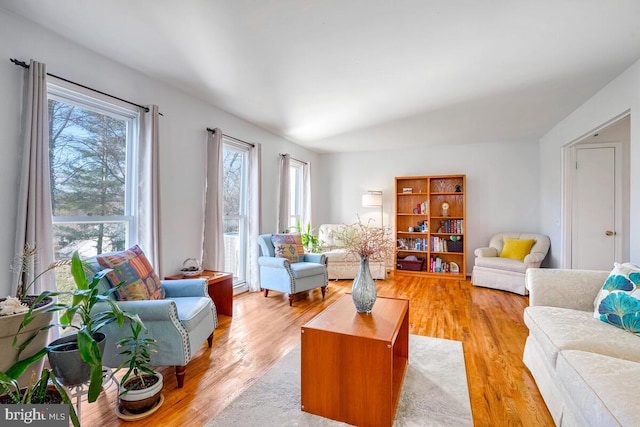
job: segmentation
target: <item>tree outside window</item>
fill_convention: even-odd
[[[232,272],[235,286],[246,281],[245,275],[247,238],[248,230],[247,220],[248,192],[247,184],[248,174],[248,151],[246,146],[235,144],[231,141],[225,140],[223,150],[223,190],[225,265],[225,271]]]
[[[131,177],[134,148],[134,130],[137,125],[137,113],[55,86],[50,85],[48,102],[49,122],[52,207],[53,211],[54,251],[56,259],[69,257],[77,249],[83,258],[106,252],[126,249],[135,235],[133,210],[134,188]],[[57,278],[58,288],[64,287],[65,278]]]
[[[303,170],[304,164],[291,158],[289,178],[290,180],[289,192],[290,198],[290,203],[289,230],[295,230],[298,225],[304,227],[306,224],[301,224],[302,216],[303,192]]]

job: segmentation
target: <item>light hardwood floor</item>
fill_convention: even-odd
[[[474,422],[475,426],[553,426],[553,422],[530,374],[522,362],[522,353],[527,332],[522,316],[529,298],[500,291],[474,287],[468,281],[438,280],[392,275],[389,279],[377,282],[379,295],[410,299],[410,333],[462,341],[463,345]],[[299,344],[300,327],[350,289],[351,281],[331,281],[324,302],[318,289],[295,297],[293,307],[289,307],[285,296],[272,291],[267,299],[260,293],[244,293],[234,298],[234,317],[220,316],[220,325],[215,331],[213,348],[207,348],[206,343],[188,365],[184,388],[178,390],[172,368],[160,368],[166,380],[163,391],[165,398],[163,406],[152,416],[136,422],[122,422],[114,413],[116,387],[109,387],[94,404],[82,403],[82,426],[109,426],[121,424],[131,426],[201,426],[212,418],[286,353]]]

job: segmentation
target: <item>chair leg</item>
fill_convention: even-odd
[[[293,294],[289,294],[288,296],[289,304],[290,308],[292,306],[293,298]]]
[[[210,348],[212,347],[214,333],[212,332],[208,337],[207,340],[209,349]]]
[[[324,301],[326,290],[326,286],[322,286],[321,289],[322,297]]]
[[[267,297],[268,295],[269,290],[268,289],[264,289],[264,296]]]
[[[185,376],[186,372],[186,366],[175,366],[175,370],[178,386],[178,388],[182,388],[183,386]]]

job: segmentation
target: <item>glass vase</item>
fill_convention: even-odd
[[[352,285],[352,298],[357,311],[360,313],[370,313],[377,298],[377,289],[370,270],[368,256],[361,256],[360,261],[359,272]]]

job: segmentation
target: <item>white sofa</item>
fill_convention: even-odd
[[[359,270],[360,261],[358,257],[349,253],[344,247],[340,238],[341,230],[350,226],[343,224],[322,224],[318,230],[318,236],[319,244],[322,248],[322,253],[327,257],[327,269],[329,280],[348,279],[355,279]],[[370,270],[374,279],[386,279],[386,267],[384,261],[370,261]]]
[[[640,426],[640,413],[637,390],[640,380],[640,336],[631,333],[601,321],[593,317],[594,301],[609,273],[605,271],[546,269],[529,269],[526,274],[526,283],[530,293],[530,306],[525,309],[524,320],[529,331],[524,350],[523,361],[530,371],[556,424],[560,426]]]
[[[492,236],[488,247],[477,248],[474,253],[476,257],[471,279],[471,283],[476,286],[487,287],[517,293],[521,295],[527,295],[525,284],[525,273],[527,269],[540,267],[550,247],[550,240],[548,236],[534,233],[502,232]],[[499,256],[503,250],[506,238],[527,240],[532,238],[535,242],[529,253],[522,261],[508,258],[503,258]]]

